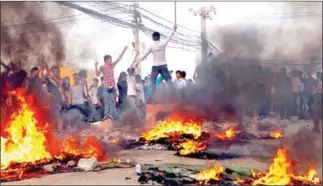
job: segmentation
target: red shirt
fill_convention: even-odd
[[[115,87],[114,72],[114,67],[112,63],[106,63],[102,66],[101,66],[103,77],[104,78],[103,83],[104,87],[107,88]]]

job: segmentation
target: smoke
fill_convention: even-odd
[[[232,58],[236,57],[243,58],[252,58],[268,60],[299,60],[305,62],[321,55],[322,51],[322,6],[321,2],[287,2],[282,8],[281,12],[285,12],[280,15],[269,15],[276,21],[276,25],[254,24],[240,23],[214,29],[212,40],[219,45],[223,53],[228,57]],[[263,19],[263,23],[269,20],[267,19]]]
[[[297,133],[283,140],[283,144],[287,149],[292,160],[296,161],[295,166],[296,170],[303,171],[305,172],[308,168],[309,165],[316,169],[317,170],[321,169],[320,165],[322,165],[322,135],[320,134],[316,135],[307,128],[305,127],[301,127]]]
[[[262,67],[251,66],[244,62],[257,62],[261,65],[266,65],[261,60],[273,60],[273,62],[279,62],[284,66],[284,61],[277,60],[290,60],[296,64],[303,63],[310,63],[310,61],[322,55],[322,13],[313,17],[311,12],[322,12],[321,6],[315,2],[297,3],[291,2],[284,4],[281,17],[288,15],[289,19],[277,19],[277,23],[271,25],[259,24],[235,24],[212,29],[214,34],[211,38],[221,50],[221,54],[215,56],[197,68],[197,87],[193,90],[188,100],[198,109],[203,110],[210,119],[215,118],[221,118],[223,114],[227,117],[240,117],[245,114],[250,115],[254,112],[259,110],[264,99],[265,85],[260,82],[274,75],[271,71]]]
[[[50,8],[44,4],[37,2],[1,2],[1,59],[5,62],[21,63],[23,67],[29,67],[32,65],[36,65],[41,58],[44,58],[44,61],[50,64],[60,64],[64,61],[66,53],[65,52],[64,38],[61,32],[54,22],[50,20],[46,20],[46,15],[59,11],[62,7],[54,6]]]

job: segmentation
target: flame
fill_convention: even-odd
[[[283,134],[281,130],[274,130],[276,131],[272,131],[270,134],[270,138],[271,137],[276,139],[284,137],[283,136]]]
[[[235,136],[235,131],[234,127],[228,127],[225,131],[224,133],[217,133],[214,135],[217,139],[222,140],[232,140],[236,135]]]
[[[170,121],[164,121],[162,122],[153,129],[150,131],[143,133],[143,137],[147,140],[149,141],[153,140],[157,140],[161,138],[169,137],[175,135],[187,134],[191,134],[196,139],[201,136],[202,132],[202,127],[200,124],[193,122],[183,122],[179,120],[174,120]]]
[[[119,140],[116,136],[114,139],[113,137],[112,143],[116,144],[120,141]]]
[[[180,155],[185,155],[194,154],[199,152],[203,152],[206,148],[207,150],[207,146],[204,142],[198,141],[189,140],[189,141],[184,142],[179,144],[178,147],[180,149],[179,152]]]
[[[33,164],[44,163],[48,162],[53,159],[63,159],[70,156],[85,157],[83,158],[96,157],[102,160],[105,156],[103,147],[94,136],[88,137],[82,145],[78,139],[74,137],[69,137],[62,143],[57,139],[54,136],[50,129],[49,123],[45,121],[42,121],[44,113],[40,112],[42,108],[37,108],[29,98],[25,94],[25,89],[19,89],[11,92],[10,95],[16,98],[18,106],[16,112],[12,114],[8,122],[4,124],[4,129],[1,134],[1,172],[6,169],[10,169],[10,165],[15,164],[25,164],[29,163]]]
[[[260,138],[266,138],[270,137],[271,138],[278,139],[283,138],[283,132],[281,130],[277,129],[278,130],[275,130],[271,132],[268,134],[257,134],[257,137]]]
[[[316,171],[314,169],[310,169],[308,175],[306,176],[295,176],[293,172],[292,162],[288,158],[287,154],[287,150],[285,148],[281,148],[277,150],[277,155],[274,159],[274,161],[270,167],[268,173],[264,174],[265,175],[257,174],[253,174],[253,176],[257,178],[253,183],[253,185],[289,185],[293,183],[293,180],[304,181],[312,182],[312,183],[316,184],[320,182],[318,178],[315,178],[315,175],[317,175]]]
[[[222,166],[218,166],[220,167],[211,167],[211,168],[200,171],[197,175],[197,180],[201,183],[205,183],[205,184],[209,182],[211,180],[220,180],[221,174],[222,173],[224,172],[224,167]]]

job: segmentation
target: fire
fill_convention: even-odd
[[[235,136],[235,131],[234,127],[228,127],[225,131],[224,133],[217,133],[214,135],[217,139],[224,140],[232,140],[236,135]]]
[[[112,139],[112,143],[117,144],[119,141],[120,140],[116,137]]]
[[[173,120],[171,121],[163,121],[152,130],[147,132],[143,133],[143,137],[147,140],[149,141],[153,140],[157,140],[161,138],[169,137],[175,135],[187,134],[191,134],[196,139],[201,136],[202,132],[202,125],[194,122],[183,122],[179,120]]]
[[[276,139],[284,137],[283,136],[283,135],[282,131],[278,130],[274,130],[276,131],[272,131],[270,134],[270,138],[271,137]]]
[[[285,148],[281,148],[277,150],[277,155],[274,159],[274,161],[270,167],[268,172],[264,175],[260,174],[254,174],[254,177],[258,178],[253,182],[253,185],[288,185],[293,184],[293,181],[305,181],[310,182],[313,184],[317,184],[320,182],[318,178],[315,178],[315,175],[317,175],[316,171],[314,169],[310,169],[308,175],[306,176],[295,176],[294,174],[291,160],[289,160],[287,155],[287,151]]]
[[[82,145],[76,137],[69,137],[62,143],[54,137],[50,129],[50,125],[47,121],[43,121],[41,110],[34,105],[25,94],[25,89],[20,89],[9,93],[9,94],[17,99],[16,103],[18,106],[15,112],[11,116],[8,122],[5,123],[3,132],[1,130],[1,172],[10,168],[12,164],[21,164],[21,166],[28,163],[34,164],[45,163],[53,159],[62,159],[73,156],[74,157],[82,157],[86,158],[93,157],[100,159],[104,158],[105,154],[102,146],[95,137],[88,137]]]
[[[220,167],[211,167],[211,168],[200,171],[197,176],[197,180],[201,183],[207,183],[211,180],[220,180],[221,175],[224,171],[224,167],[222,166],[218,166]]]
[[[275,130],[271,132],[268,134],[258,134],[257,137],[260,138],[266,138],[270,137],[271,138],[278,139],[283,138],[283,132],[281,130],[277,129],[278,130]]]
[[[207,145],[203,142],[199,141],[196,141],[190,140],[179,144],[178,147],[180,149],[179,152],[180,155],[186,155],[193,154],[197,153],[202,152],[206,149],[207,149]]]

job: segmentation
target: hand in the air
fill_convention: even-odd
[[[136,61],[133,66],[133,68],[137,68],[137,67],[139,63],[139,61]]]

